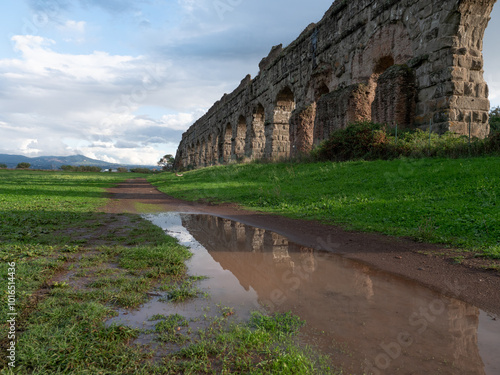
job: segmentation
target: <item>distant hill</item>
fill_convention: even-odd
[[[119,164],[111,163],[86,157],[83,155],[59,156],[44,156],[32,158],[20,155],[16,155],[0,154],[0,164],[6,164],[8,168],[15,168],[19,163],[26,162],[31,164],[31,169],[58,170],[62,165],[81,166],[81,165],[88,166],[96,166],[105,169],[115,169],[119,167],[134,168],[159,168],[156,166],[132,165]]]

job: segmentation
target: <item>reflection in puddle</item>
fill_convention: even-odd
[[[330,355],[350,373],[364,374],[500,374],[500,362],[498,350],[500,342],[500,324],[479,309],[456,299],[445,297],[415,283],[378,271],[340,256],[297,245],[278,234],[225,219],[204,215],[165,213],[144,216],[192,249],[194,256],[188,263],[189,274],[209,276],[199,286],[209,292],[211,298],[180,305],[163,303],[159,308],[154,300],[137,314],[144,314],[139,320],[158,313],[169,314],[178,313],[188,317],[196,315],[208,303],[232,306],[240,318],[245,319],[251,311],[263,306],[272,311],[290,311],[307,321],[304,337],[305,342],[314,344],[324,352]],[[125,323],[130,315],[119,317],[119,321]]]

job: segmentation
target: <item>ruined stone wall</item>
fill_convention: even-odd
[[[247,158],[261,158],[278,159],[306,152],[336,129],[344,127],[351,122],[365,119],[386,123],[391,126],[428,128],[429,124],[440,132],[450,131],[466,134],[471,121],[473,136],[484,137],[489,133],[488,116],[489,109],[488,88],[483,78],[482,41],[495,0],[336,0],[319,23],[310,25],[289,47],[275,46],[259,65],[260,71],[255,79],[247,76],[234,92],[225,95],[183,135],[176,157],[176,167],[198,167]]]

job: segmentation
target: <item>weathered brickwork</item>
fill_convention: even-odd
[[[176,157],[176,167],[199,167],[249,158],[280,159],[306,152],[336,129],[358,120],[370,120],[410,128],[427,128],[431,122],[434,130],[466,134],[471,121],[473,136],[484,137],[489,133],[488,116],[489,109],[488,88],[483,76],[482,46],[484,33],[496,0],[336,0],[319,23],[310,25],[289,47],[275,46],[259,65],[260,71],[254,79],[248,75],[234,92],[225,95],[183,135]]]

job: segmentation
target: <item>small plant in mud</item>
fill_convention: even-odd
[[[160,289],[167,291],[167,299],[163,298],[159,300],[165,301],[178,302],[183,302],[189,299],[195,298],[202,292],[197,286],[193,285],[193,281],[189,279],[183,281],[179,284],[173,286],[170,284],[165,285]]]
[[[153,316],[150,320],[156,321],[159,320],[159,321],[155,326],[155,331],[158,335],[157,340],[161,342],[166,342],[173,343],[182,344],[190,340],[188,336],[181,334],[182,327],[188,327],[189,323],[184,317],[178,314],[168,316],[158,315]]]
[[[251,327],[260,328],[273,333],[279,336],[283,334],[287,335],[290,334],[295,334],[306,324],[299,317],[294,315],[290,312],[284,313],[276,313],[270,316],[258,312],[254,312],[251,317],[250,324]]]

